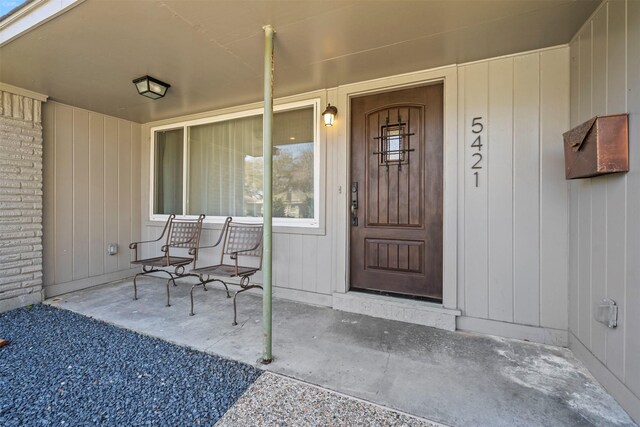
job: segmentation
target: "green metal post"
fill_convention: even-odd
[[[263,218],[264,226],[263,231],[263,307],[263,353],[261,362],[268,365],[272,360],[272,138],[273,116],[273,43],[274,29],[268,25],[263,28],[265,32],[264,69],[264,103],[263,126],[263,161],[264,165],[263,186],[264,199],[263,210]]]

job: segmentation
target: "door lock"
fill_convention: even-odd
[[[358,216],[357,212],[358,208],[358,182],[351,182],[351,202],[350,206],[351,210],[351,226],[358,226]]]

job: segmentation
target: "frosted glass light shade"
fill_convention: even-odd
[[[333,126],[335,119],[336,114],[337,116],[337,108],[328,104],[328,105],[324,112],[322,113],[323,117],[324,124],[328,127]]]
[[[170,85],[147,75],[133,80],[133,84],[134,83],[139,94],[147,97],[152,99],[156,99],[164,97]]]

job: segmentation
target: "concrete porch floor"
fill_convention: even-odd
[[[274,362],[266,367],[256,363],[262,352],[261,299],[259,295],[244,293],[238,297],[238,326],[232,326],[233,309],[231,300],[213,283],[205,293],[200,287],[194,291],[196,316],[189,316],[189,283],[170,288],[172,307],[165,307],[165,280],[147,277],[140,280],[138,290],[139,300],[133,301],[133,282],[125,281],[73,293],[49,300],[50,304],[181,345],[240,361],[416,416],[454,426],[581,426],[585,425],[634,426],[633,422],[617,403],[595,380],[569,350],[520,341],[437,329],[343,312],[274,298],[273,346]]]

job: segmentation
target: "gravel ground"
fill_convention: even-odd
[[[441,425],[383,408],[379,406],[332,392],[312,385],[270,373],[265,372],[218,422],[215,427],[268,426],[340,426],[361,427],[388,426],[419,427],[436,427]]]
[[[177,426],[214,424],[238,398],[261,374],[260,370],[247,365],[198,352],[103,323],[71,312],[41,305],[0,313],[0,337],[9,340],[9,345],[0,348],[0,426],[77,426],[94,425],[109,426],[155,425]]]

